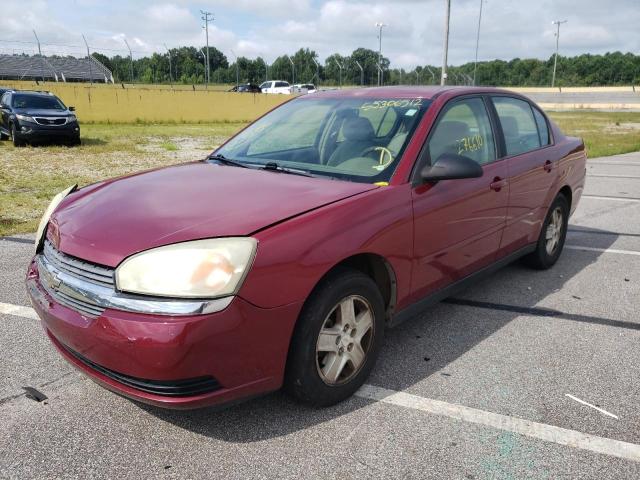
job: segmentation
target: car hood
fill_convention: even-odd
[[[19,109],[15,109],[15,113],[24,115],[35,116],[43,116],[64,117],[68,116],[72,113],[67,110],[38,109],[21,108]]]
[[[104,182],[81,189],[63,201],[52,216],[48,233],[62,252],[96,263],[113,267],[132,254],[158,246],[196,239],[229,236],[246,236],[274,224],[339,200],[377,188],[375,185],[308,177],[199,162],[160,169]]]

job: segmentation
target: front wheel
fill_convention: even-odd
[[[557,261],[562,251],[566,237],[569,214],[569,202],[563,194],[558,194],[551,206],[544,221],[538,241],[536,245],[536,250],[524,258],[525,262],[531,267],[542,270],[551,268]]]
[[[11,134],[12,140],[14,147],[21,147],[25,145],[24,141],[18,137],[15,123],[14,122],[11,126]]]
[[[335,404],[351,396],[364,382],[371,372],[383,343],[384,329],[384,303],[379,290],[371,278],[356,270],[340,269],[326,279],[312,294],[302,311],[292,339],[285,377],[285,390],[299,401],[317,407],[323,407]]]

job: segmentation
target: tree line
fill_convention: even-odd
[[[327,86],[348,85],[376,85],[378,80],[378,52],[363,48],[356,49],[348,56],[333,54],[321,62],[316,52],[303,47],[294,54],[279,56],[270,65],[262,58],[251,59],[241,56],[231,62],[224,53],[214,47],[209,47],[210,82],[230,84],[250,82],[259,84],[268,79],[286,80],[292,83],[313,83]],[[93,53],[94,57],[112,71],[115,81],[120,82],[201,84],[205,82],[206,48],[180,47],[163,54],[157,53],[131,61],[129,57],[117,55],[109,57],[100,53]],[[640,56],[629,53],[614,52],[601,55],[584,54],[572,57],[558,56],[556,86],[584,86],[629,85],[640,83]],[[479,62],[475,70],[473,62],[448,67],[448,84],[468,85],[473,83],[475,73],[475,85],[524,86],[550,86],[554,59],[552,55],[548,60],[516,58],[510,61],[496,60]],[[410,70],[391,67],[389,59],[383,56],[381,62],[383,84],[388,85],[440,84],[440,68],[432,65],[419,66]]]

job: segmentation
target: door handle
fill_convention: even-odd
[[[546,172],[551,172],[553,168],[553,163],[549,160],[547,160],[544,165],[543,167]]]
[[[492,180],[494,181],[490,184],[490,188],[495,191],[498,192],[504,187],[507,185],[507,181],[498,176],[497,176]]]

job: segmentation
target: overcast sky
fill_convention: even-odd
[[[308,47],[318,52],[322,61],[332,53],[348,54],[357,47],[378,48],[376,21],[388,24],[383,33],[383,52],[395,67],[411,68],[418,64],[441,64],[445,0],[364,1],[360,0],[182,0],[164,1],[130,0],[1,0],[0,52],[35,51],[34,41],[32,29],[37,30],[45,54],[64,53],[83,54],[76,46],[83,45],[81,34],[85,34],[92,48],[107,54],[123,53],[125,37],[138,57],[153,51],[163,51],[163,46],[204,45],[204,35],[199,10],[206,9],[214,14],[215,20],[210,27],[210,43],[232,59],[232,52],[252,58],[262,56],[270,62],[279,55],[292,53],[301,47]],[[479,58],[483,60],[535,57],[548,58],[555,50],[553,19],[568,20],[561,28],[561,54],[600,53],[617,50],[640,54],[640,0],[484,0]],[[473,60],[480,0],[452,0],[449,64],[459,64]]]

